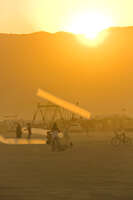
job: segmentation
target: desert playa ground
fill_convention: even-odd
[[[73,138],[74,145],[73,149],[63,152],[51,152],[51,148],[46,145],[10,145],[0,144],[1,159],[0,166],[0,200],[66,200],[133,200],[133,145],[126,146],[122,145],[116,148],[110,144],[110,139],[111,135],[107,137],[100,137],[97,132],[98,137],[92,135],[89,137],[85,136],[81,137],[82,133],[71,137]]]

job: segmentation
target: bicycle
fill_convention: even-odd
[[[118,146],[122,144],[129,145],[133,142],[132,141],[131,138],[126,136],[125,133],[119,133],[121,134],[115,133],[115,135],[111,140],[111,144],[114,146]]]

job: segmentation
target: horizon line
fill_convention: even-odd
[[[44,30],[37,30],[39,31],[25,32],[26,33],[20,32],[0,32],[0,34],[11,35],[27,35],[39,33],[47,33],[53,35],[59,33],[66,33],[74,35],[84,35],[82,34],[76,34],[72,32],[64,30],[61,30],[53,32],[48,31]],[[112,26],[105,29],[102,30],[104,31],[105,30],[117,28],[133,28],[133,25],[129,25],[127,26]]]

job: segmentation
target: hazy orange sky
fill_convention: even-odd
[[[55,32],[63,30],[66,30],[74,16],[78,15],[82,12],[88,13],[94,11],[102,13],[112,18],[113,26],[128,26],[133,25],[133,14],[132,10],[133,6],[133,0],[75,0],[0,0],[0,32],[20,33],[24,33],[42,30],[50,32]],[[87,25],[88,18],[86,21],[86,27]],[[89,19],[92,20],[94,19]]]

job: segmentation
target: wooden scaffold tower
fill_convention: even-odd
[[[37,104],[37,108],[33,116],[32,124],[34,125],[36,120],[37,120],[38,115],[42,116],[41,117],[41,121],[44,129],[45,128],[50,129],[55,121],[57,122],[60,129],[63,130],[67,128],[67,129],[71,129],[72,126],[78,126],[85,132],[87,132],[88,131],[86,126],[87,124],[81,117],[77,116],[74,114],[66,110],[61,107],[54,104],[47,102],[49,103],[43,104],[43,105],[39,103]]]

